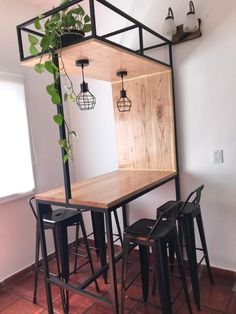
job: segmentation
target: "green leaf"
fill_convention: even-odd
[[[52,96],[53,93],[56,89],[54,84],[53,83],[51,84],[46,86],[46,89],[49,95]]]
[[[65,164],[68,160],[69,158],[69,155],[67,154],[65,156],[64,154],[63,160]]]
[[[85,24],[83,28],[83,31],[86,33],[91,31],[91,28],[92,30],[91,24]]]
[[[77,14],[83,16],[85,15],[85,13],[84,9],[80,6],[78,4],[78,7],[71,10],[71,11],[73,14]]]
[[[37,48],[33,45],[31,43],[29,50],[31,55],[37,55],[39,52]]]
[[[41,73],[44,72],[44,65],[40,63],[36,63],[38,64],[35,64],[34,68],[37,73]]]
[[[42,29],[41,28],[40,18],[38,17],[34,22],[34,27],[38,30]]]
[[[31,45],[35,45],[39,43],[39,39],[36,37],[30,34],[28,34],[28,39]]]
[[[76,24],[78,27],[80,31],[83,27],[83,23],[81,21],[77,20],[76,23]]]
[[[59,12],[58,12],[54,14],[53,14],[51,18],[51,21],[54,22],[58,22],[59,21],[61,17]]]
[[[50,45],[50,37],[46,35],[41,39],[40,44],[41,48],[44,50],[48,50],[48,49]]]
[[[65,139],[60,139],[58,142],[61,147],[65,149],[67,146],[67,140]]]
[[[60,3],[60,5],[64,4],[69,2],[71,0],[61,0]]]
[[[56,124],[61,126],[63,123],[64,119],[61,114],[56,114],[58,115],[54,115],[53,120],[54,118],[54,121]]]
[[[52,74],[54,73],[54,72],[57,68],[55,70],[55,66],[53,62],[51,61],[45,61],[44,66],[47,71]]]
[[[63,21],[65,27],[68,28],[72,26],[75,26],[76,21],[75,18],[70,14],[72,13],[69,13],[65,15]]]
[[[56,90],[52,93],[51,98],[52,103],[57,105],[61,104],[61,98],[57,90]]]
[[[84,23],[87,23],[91,21],[91,18],[87,15],[85,15],[84,18]]]

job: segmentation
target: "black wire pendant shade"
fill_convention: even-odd
[[[130,111],[132,104],[131,100],[127,97],[127,93],[124,89],[123,77],[126,76],[127,76],[127,71],[123,70],[119,71],[117,73],[118,78],[119,77],[121,77],[122,83],[122,88],[120,92],[120,97],[118,101],[117,102],[117,107],[120,112],[125,112]]]
[[[77,66],[81,67],[82,71],[82,77],[83,81],[82,82],[80,85],[80,92],[76,98],[76,102],[80,109],[83,110],[89,110],[94,109],[96,103],[96,99],[94,95],[90,92],[88,87],[88,83],[85,82],[84,77],[84,66],[88,66],[89,64],[89,60],[85,59],[81,59],[83,60],[76,60],[76,66]]]

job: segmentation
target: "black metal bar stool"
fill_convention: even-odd
[[[207,247],[200,206],[201,193],[205,185],[202,185],[190,193],[185,202],[180,202],[181,210],[178,217],[179,236],[181,245],[183,248],[183,235],[186,249],[187,256],[189,268],[193,291],[194,300],[198,310],[200,310],[200,292],[198,274],[198,268],[204,259],[206,264],[208,274],[211,284],[214,284],[213,278],[211,270]],[[202,247],[197,249],[196,245],[195,236],[194,219],[196,219]],[[175,201],[169,201],[157,209],[157,218],[160,212],[164,212],[169,206],[172,206],[178,202]],[[197,256],[196,251],[199,250],[203,252],[203,256],[198,263]]]
[[[155,267],[155,272],[158,280],[161,308],[163,314],[172,314],[172,307],[170,287],[169,268],[167,253],[167,246],[170,241],[172,242],[174,250],[176,254],[183,286],[189,313],[192,313],[187,286],[182,256],[177,233],[176,220],[179,208],[179,203],[176,203],[160,214],[158,220],[146,219],[142,219],[136,222],[129,227],[125,229],[124,233],[123,246],[122,282],[121,293],[121,313],[124,313],[125,292],[130,285],[126,289],[126,282],[128,259],[128,255],[131,245],[135,246],[139,245],[143,296],[144,301],[146,302],[148,297],[149,277],[149,249],[152,248]]]
[[[64,277],[68,280],[69,275],[76,272],[86,264],[89,262],[92,274],[94,274],[94,269],[91,256],[90,250],[88,244],[86,232],[83,220],[82,213],[75,210],[65,209],[66,208],[54,210],[53,211],[50,205],[45,205],[47,209],[43,216],[43,222],[44,230],[50,229],[53,233],[53,237],[55,249],[55,254],[57,265],[58,275],[57,275],[60,279]],[[32,201],[36,198],[33,195],[29,200],[29,204],[35,217],[36,221],[36,240],[35,259],[34,284],[33,303],[37,303],[37,292],[39,269],[40,271],[39,262],[40,242],[40,238],[38,218]],[[75,243],[75,250],[73,253],[75,256],[74,264],[74,268],[72,272],[69,272],[69,261],[63,261],[61,257],[62,255],[63,245],[68,248],[67,233],[67,227],[71,226],[75,226],[76,230]],[[81,227],[82,234],[84,241],[86,250],[86,254],[87,261],[78,267],[77,264],[77,260],[79,255],[78,251],[79,237],[79,227]],[[61,294],[63,302],[63,307],[65,307],[68,302],[68,293],[61,288]],[[64,245],[61,241],[61,238],[66,239]],[[97,291],[99,290],[96,280],[95,283]],[[68,267],[64,265],[68,262]]]

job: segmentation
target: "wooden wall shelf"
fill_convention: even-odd
[[[79,59],[88,59],[90,63],[85,72],[87,77],[106,81],[115,82],[121,80],[116,76],[116,72],[121,69],[125,69],[128,70],[128,78],[132,78],[170,71],[170,67],[162,64],[157,61],[154,61],[145,57],[115,46],[104,42],[98,39],[92,38],[62,49],[62,56],[68,74],[80,75],[80,69],[75,65],[75,61]],[[22,61],[22,64],[33,67],[37,63],[39,62],[39,57]],[[47,54],[42,58],[47,60]]]

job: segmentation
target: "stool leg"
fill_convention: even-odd
[[[77,271],[78,254],[79,238],[79,223],[76,224],[75,240],[75,250],[74,265],[74,273],[78,272]]]
[[[149,282],[149,246],[139,245],[140,264],[141,268],[142,289],[143,295],[143,300],[146,304],[148,298]]]
[[[189,295],[187,287],[187,282],[184,267],[183,260],[182,256],[179,242],[177,234],[177,231],[176,233],[176,237],[173,242],[174,243],[174,247],[176,254],[177,259],[180,273],[183,285],[185,296],[186,301],[187,303],[188,309],[190,314],[192,314],[192,309],[191,307]]]
[[[37,288],[38,284],[39,266],[39,258],[40,244],[40,240],[39,227],[37,222],[36,225],[36,238],[35,255],[35,262],[34,279],[34,287],[33,302],[34,304],[37,303]]]
[[[119,234],[119,238],[121,243],[121,247],[123,245],[122,234],[121,230],[118,216],[117,211],[117,209],[116,209],[113,211],[116,224],[118,233]]]
[[[96,213],[91,211],[91,217],[93,229],[94,239],[94,241],[96,252],[97,257],[99,257],[99,248],[98,237],[98,233],[99,233],[97,229],[96,217]]]
[[[121,287],[121,314],[125,313],[124,312],[125,297],[126,285],[127,272],[128,262],[129,244],[130,243],[129,239],[125,236],[124,235],[123,244],[123,252],[122,269]]]
[[[174,270],[175,256],[174,245],[171,240],[169,243],[169,259],[170,267],[170,271],[172,274]]]
[[[165,314],[172,314],[171,298],[170,291],[169,272],[168,259],[167,252],[166,243],[159,240],[160,241],[155,241],[155,242],[153,246],[153,253],[155,265],[155,269],[157,276],[159,291],[161,305],[162,313]]]
[[[194,300],[198,310],[200,310],[200,292],[199,288],[198,271],[196,252],[196,246],[194,228],[194,221],[192,216],[191,214],[189,215],[184,215],[182,222],[183,222],[183,228],[185,241],[186,249],[187,256],[190,273],[191,280],[192,284]]]
[[[179,217],[177,222],[178,228],[178,236],[180,247],[181,253],[183,257],[183,232],[182,219],[180,218]]]
[[[89,261],[90,266],[92,274],[94,274],[94,269],[92,260],[90,250],[88,243],[87,236],[85,228],[83,218],[81,213],[80,215],[80,220],[81,228],[83,236],[85,243],[87,254]],[[98,285],[97,280],[95,280],[95,285],[97,293],[98,292],[100,291]]]
[[[206,267],[207,267],[208,274],[211,284],[214,284],[214,282],[211,270],[209,258],[208,253],[206,241],[204,229],[203,224],[201,213],[200,214],[196,216],[197,223],[199,231],[199,233],[201,240],[203,250],[206,263]]]
[[[46,292],[46,297],[48,310],[48,314],[52,314],[54,313],[53,309],[52,296],[51,289],[51,285],[48,280],[49,276],[49,268],[47,254],[47,249],[46,242],[44,225],[43,220],[43,212],[47,212],[48,210],[48,205],[46,204],[41,204],[37,202],[36,201],[38,220],[38,225],[40,234],[41,248],[43,261],[44,271],[45,288]]]
[[[155,295],[156,289],[156,285],[157,283],[156,278],[156,274],[157,273],[153,272],[153,280],[152,291],[152,295]]]
[[[67,227],[65,226],[61,223],[57,224],[56,224],[55,228],[57,247],[59,260],[60,268],[59,278],[62,282],[67,283],[69,278],[69,263],[68,244]],[[69,312],[69,295],[68,290],[61,288],[60,289],[61,293],[62,303],[64,314],[68,314]]]
[[[104,217],[103,213],[100,213],[94,212],[95,224],[96,235],[98,248],[99,248],[99,254],[101,267],[105,266],[107,262],[106,255],[106,247],[105,234]],[[103,272],[103,274],[104,282],[107,283],[107,270]]]

